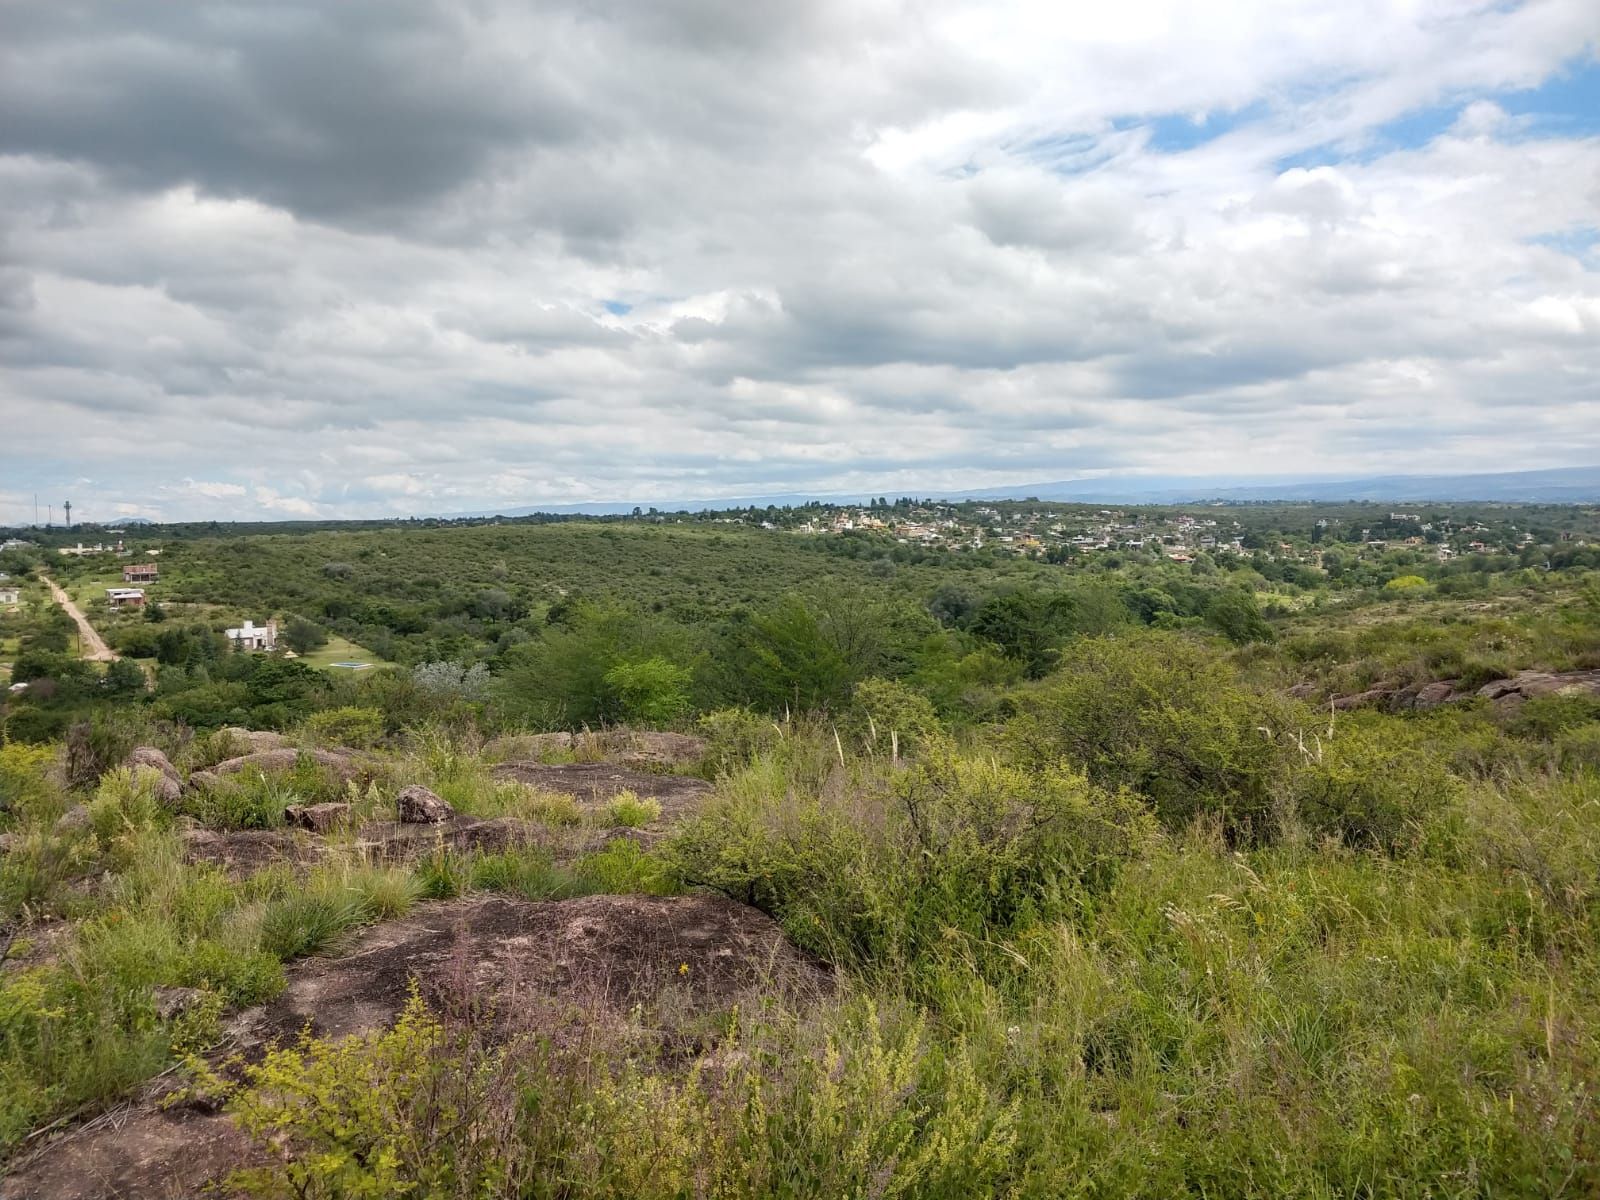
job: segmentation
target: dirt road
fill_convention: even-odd
[[[55,600],[75,622],[79,630],[83,658],[91,661],[104,662],[115,661],[119,656],[110,649],[69,595],[52,579],[45,575],[44,579]]]

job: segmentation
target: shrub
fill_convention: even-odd
[[[68,729],[66,738],[65,771],[69,786],[80,789],[92,787],[104,773],[122,763],[132,749],[141,741],[146,730],[142,721],[128,713],[113,710],[94,712],[88,719],[76,722]]]
[[[384,716],[378,709],[346,706],[314,712],[301,723],[301,732],[312,741],[362,749],[372,748],[382,739],[384,732]]]
[[[1527,699],[1507,723],[1507,731],[1517,737],[1550,741],[1567,731],[1600,720],[1600,696],[1585,694],[1551,694]]]
[[[103,776],[94,798],[88,804],[91,827],[102,848],[109,849],[114,842],[128,834],[167,824],[170,818],[156,791],[160,778],[159,772],[143,767],[136,770],[120,767]]]
[[[800,797],[763,786],[742,789],[735,780],[699,814],[681,825],[667,845],[667,857],[686,884],[708,886],[775,915],[799,944],[830,959],[854,965],[896,966],[918,979],[958,946],[983,962],[1005,957],[997,941],[1082,893],[1102,889],[1151,832],[1145,808],[1127,793],[1108,793],[1068,770],[1026,771],[986,757],[966,757],[946,749],[861,795]]]
[[[658,655],[640,661],[619,663],[604,673],[603,682],[616,698],[618,714],[625,720],[643,722],[654,725],[666,725],[683,716],[691,708],[689,691],[693,677],[691,671]]]
[[[1295,766],[1289,788],[1296,816],[1313,832],[1337,835],[1351,845],[1395,850],[1415,838],[1427,817],[1450,803],[1460,794],[1460,786],[1437,751],[1401,721],[1376,714],[1363,714],[1340,721],[1326,739],[1314,734],[1301,762]]]
[[[1205,621],[1237,645],[1274,640],[1274,632],[1263,616],[1253,593],[1237,589],[1229,589],[1218,593],[1206,608]]]
[[[460,1017],[443,1022],[414,996],[393,1028],[336,1042],[310,1039],[241,1068],[241,1084],[206,1069],[202,1076],[261,1148],[263,1165],[233,1175],[230,1187],[255,1196],[546,1195],[548,1181],[561,1181],[556,1194],[616,1200],[656,1200],[701,1195],[747,1200],[771,1196],[956,1197],[1000,1194],[1017,1163],[1018,1112],[1000,1098],[973,1050],[962,1044],[941,1046],[926,1022],[898,1006],[861,1001],[831,1009],[813,1024],[775,1018],[756,1024],[734,1020],[680,1070],[636,1059],[620,1039],[587,1043],[582,1056],[526,1037],[508,1048],[494,1046],[481,1021]]]
[[[614,826],[637,828],[647,825],[660,818],[663,809],[659,801],[651,797],[641,798],[630,790],[624,790],[616,795],[607,805],[604,814],[605,822]]]
[[[1576,771],[1584,769],[1600,772],[1600,722],[1563,731],[1556,739],[1556,751],[1562,768],[1569,771]]]
[[[366,919],[369,911],[358,895],[341,895],[314,891],[290,894],[270,903],[262,914],[260,928],[261,945],[264,950],[283,960],[314,953],[327,947],[337,936]]]
[[[288,774],[253,771],[242,771],[186,793],[183,803],[183,810],[208,828],[223,830],[279,828],[284,822],[284,812],[287,807],[305,802],[305,798]]]
[[[725,708],[705,714],[698,720],[698,729],[707,742],[705,764],[716,774],[730,773],[747,765],[758,756],[772,749],[782,738],[781,730],[770,718],[743,708]]]
[[[878,754],[897,744],[901,755],[914,755],[932,739],[939,737],[943,730],[931,701],[904,684],[895,681],[874,678],[864,680],[856,685],[846,723],[851,733]]]
[[[466,667],[458,663],[445,661],[419,663],[412,671],[412,680],[422,690],[435,696],[477,702],[487,698],[491,682],[489,670],[483,663],[476,663]]]
[[[1274,789],[1286,767],[1284,732],[1311,724],[1307,710],[1253,694],[1242,685],[1235,669],[1207,647],[1173,634],[1154,632],[1139,637],[1087,639],[1067,649],[1059,672],[1019,701],[1020,712],[1007,731],[1006,742],[1021,763],[1044,769],[1068,761],[1106,788],[1128,787],[1148,798],[1161,819],[1176,829],[1201,816],[1219,819],[1232,838],[1246,840],[1271,834]]]
[[[1384,586],[1386,591],[1397,592],[1414,592],[1420,589],[1424,589],[1428,586],[1426,578],[1415,575],[1402,575],[1390,579]]]
[[[0,745],[0,820],[14,821],[32,816],[37,819],[54,819],[60,807],[59,784],[50,777],[56,754],[53,748],[14,742]]]

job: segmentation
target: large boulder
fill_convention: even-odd
[[[72,806],[57,819],[52,828],[53,835],[60,836],[88,830],[93,825],[87,807],[80,803]]]
[[[166,806],[175,807],[181,799],[184,788],[184,781],[181,775],[163,752],[156,747],[141,746],[133,749],[124,760],[126,765],[135,770],[142,768],[159,773],[161,781],[157,789],[158,796]]]
[[[1417,711],[1429,711],[1454,699],[1456,695],[1456,680],[1442,680],[1429,683],[1418,689],[1411,704]]]
[[[292,805],[285,808],[284,815],[287,824],[322,834],[327,833],[347,823],[351,813],[351,805],[343,802],[326,802],[308,805]]]
[[[675,767],[698,761],[705,755],[706,745],[704,738],[679,733],[652,731],[616,731],[607,737],[612,749],[611,760],[626,765],[649,767]]]
[[[234,744],[246,748],[247,754],[286,748],[291,744],[288,738],[279,733],[271,731],[255,731],[239,727],[224,727],[218,730],[218,735],[225,735],[231,739]]]
[[[1329,702],[1332,709],[1336,711],[1346,711],[1377,704],[1386,703],[1395,695],[1394,689],[1385,687],[1375,687],[1359,693],[1336,697]]]
[[[211,769],[211,774],[225,776],[249,770],[264,772],[286,771],[294,769],[304,757],[334,774],[342,781],[347,781],[361,774],[361,763],[348,753],[321,749],[282,748],[248,754],[215,764]]]
[[[402,789],[397,796],[398,820],[403,823],[414,824],[443,824],[455,816],[454,810],[449,803],[426,787],[413,784]]]
[[[572,751],[574,743],[573,734],[564,731],[536,734],[511,734],[501,735],[489,741],[484,748],[485,755],[493,759],[539,759],[550,753],[563,754]]]

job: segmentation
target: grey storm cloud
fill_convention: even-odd
[[[0,5],[0,523],[30,515],[24,496],[71,486],[80,514],[181,517],[378,515],[591,499],[976,486],[1105,470],[1454,469],[1559,465],[1600,456],[1600,141],[1589,122],[1511,116],[1495,98],[1595,64],[1600,12],[1589,0],[1244,1],[1200,19],[1184,0],[1141,0],[1101,12],[1025,0],[859,0],[802,4],[742,1],[283,0],[279,3],[59,0]],[[1393,122],[1433,111],[1439,131],[1404,141]]]

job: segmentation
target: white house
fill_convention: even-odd
[[[18,604],[20,597],[20,589],[14,586],[0,585],[0,605],[9,606]]]
[[[241,627],[226,629],[226,635],[239,651],[274,651],[277,643],[278,628],[275,620],[268,620],[265,626],[256,626],[252,620],[246,619]]]

